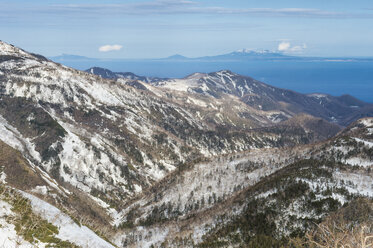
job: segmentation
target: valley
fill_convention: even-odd
[[[183,78],[163,78],[138,76],[132,73],[117,73],[97,67],[81,71],[56,63],[44,57],[0,41],[0,242],[13,244],[19,239],[22,247],[46,247],[50,244],[63,247],[260,247],[254,244],[268,242],[274,247],[286,246],[295,238],[302,239],[320,223],[324,223],[330,215],[342,213],[354,204],[371,201],[373,194],[373,105],[347,95],[337,97],[326,94],[303,94],[269,85],[252,78],[226,70],[209,73],[195,73]],[[41,216],[40,229],[21,230],[19,222],[24,214],[31,219]],[[53,232],[41,235],[49,224]],[[68,229],[74,230],[75,235],[69,233]]]

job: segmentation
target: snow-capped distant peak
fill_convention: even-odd
[[[245,49],[240,49],[234,52],[236,53],[251,54],[261,54],[274,53],[273,51],[267,50],[263,49],[265,50],[259,50],[247,49],[243,48]]]
[[[235,52],[240,53],[250,53],[254,51],[250,49],[247,49],[243,48],[245,49],[240,49],[235,51]]]

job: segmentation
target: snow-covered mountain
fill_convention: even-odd
[[[154,82],[162,80],[166,80],[163,78],[151,77],[139,76],[133,73],[129,72],[113,72],[107,69],[98,67],[93,67],[88,69],[87,68],[86,72],[100,76],[103,78],[111,79],[115,79],[119,78],[123,79],[136,80],[142,81],[148,83]]]
[[[185,78],[179,79],[168,79],[164,80],[160,79],[148,80],[144,81],[151,85],[185,93],[197,93],[208,97],[221,98],[226,94],[235,96],[245,103],[249,106],[259,111],[277,111],[280,116],[272,116],[273,119],[280,120],[285,120],[292,116],[302,113],[306,113],[341,125],[346,126],[358,118],[369,116],[373,116],[373,104],[366,103],[348,95],[337,97],[325,94],[310,94],[306,95],[284,89],[277,88],[266,84],[249,77],[239,75],[227,70],[210,73],[195,73]],[[120,78],[118,75],[109,78]],[[135,77],[136,80],[142,80],[138,77]],[[95,71],[90,72],[95,74]]]
[[[195,74],[183,79],[162,79],[144,82],[139,77],[110,76],[109,72],[99,76],[72,69],[0,41],[0,192],[10,192],[0,195],[0,234],[0,241],[6,240],[12,244],[18,239],[24,247],[34,243],[41,247],[58,242],[68,247],[148,247],[152,246],[190,247],[198,243],[209,246],[214,234],[230,225],[239,226],[236,221],[248,212],[256,218],[258,212],[251,212],[251,199],[262,198],[261,208],[266,209],[271,202],[281,200],[275,194],[293,185],[289,178],[306,183],[317,165],[330,174],[320,181],[314,176],[312,185],[339,185],[339,178],[350,176],[351,182],[348,189],[353,198],[366,187],[364,179],[369,180],[371,163],[372,122],[369,118],[354,122],[358,118],[371,114],[370,105],[346,96],[338,98],[320,94],[308,96],[272,87],[250,78],[225,71],[208,74]],[[295,230],[285,226],[292,220],[303,223],[298,216],[309,212],[294,208],[292,213],[286,213],[285,205],[274,214],[279,218],[271,235],[277,238],[286,237]],[[40,230],[28,229],[30,223],[21,221],[40,219]],[[326,206],[314,219],[320,220],[330,212]],[[240,225],[241,235],[253,234],[252,230]],[[341,133],[341,126],[330,122],[331,119],[342,125],[354,123]],[[286,174],[302,170],[311,172],[292,176]],[[341,204],[349,200],[346,194],[338,198]],[[290,200],[295,204],[303,200],[297,195]],[[220,238],[231,240],[222,234]],[[339,132],[337,137],[327,140]],[[44,235],[46,229],[53,230]],[[288,217],[294,212],[295,217]]]
[[[123,231],[118,234],[123,244],[130,245],[153,243],[157,246],[165,243],[172,247],[191,247],[197,243],[202,247],[239,247],[249,243],[256,237],[263,242],[272,242],[280,245],[284,238],[303,234],[334,211],[361,197],[373,198],[371,169],[373,165],[373,117],[355,122],[333,139],[313,145],[300,146],[290,149],[261,149],[219,157],[190,166],[165,178],[144,194],[128,204],[121,214]]]

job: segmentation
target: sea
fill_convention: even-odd
[[[363,101],[373,103],[373,60],[352,61],[347,59],[316,61],[306,61],[279,60],[275,61],[267,60],[231,61],[177,60],[148,60],[116,60],[60,61],[65,65],[73,67],[80,70],[84,70],[94,66],[102,67],[115,72],[131,72],[143,76],[151,76],[171,78],[181,78],[193,73],[198,72],[208,73],[223,70],[230,70],[233,72],[254,78],[265,83],[278,87],[288,89],[302,93],[324,93],[336,96],[347,94],[351,95]]]

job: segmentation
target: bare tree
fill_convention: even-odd
[[[371,229],[368,224],[363,224],[356,226],[349,227],[352,226],[345,222],[340,223],[332,220],[328,220],[328,221],[318,225],[313,231],[306,234],[306,242],[307,246],[311,247],[322,248],[373,248],[373,234]]]

